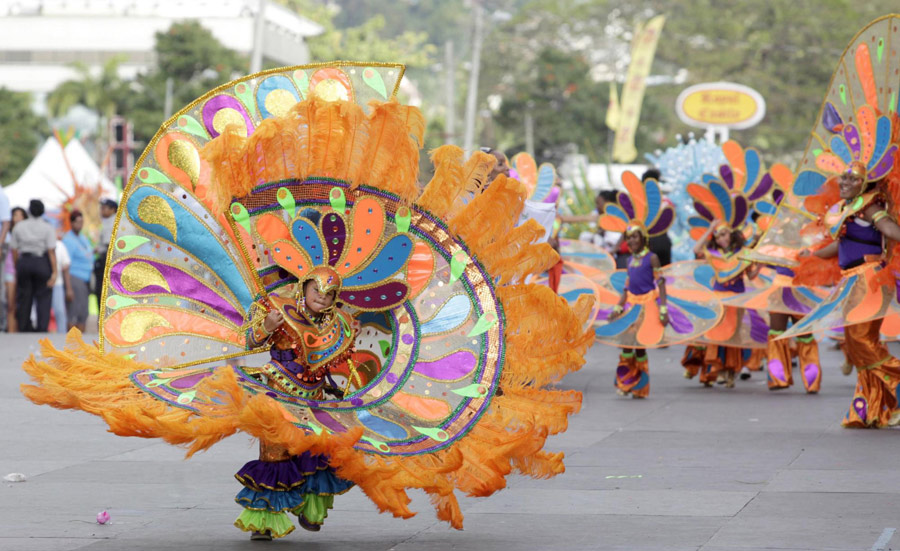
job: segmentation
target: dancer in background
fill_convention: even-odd
[[[601,300],[618,292],[618,300],[606,316],[606,322],[594,327],[598,341],[622,348],[615,376],[615,386],[620,394],[640,398],[648,397],[650,384],[647,349],[667,346],[699,338],[719,320],[722,310],[715,300],[713,294],[690,281],[682,279],[683,284],[670,286],[667,277],[660,271],[661,265],[657,256],[648,249],[650,236],[665,233],[674,220],[674,209],[662,202],[662,195],[657,182],[651,178],[642,183],[633,173],[627,172],[623,175],[623,183],[628,192],[619,194],[616,202],[606,205],[604,215],[599,218],[599,226],[605,230],[622,232],[632,254],[627,264],[627,269],[611,274],[599,285],[607,290],[601,294]]]

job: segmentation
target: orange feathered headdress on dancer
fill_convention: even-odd
[[[671,226],[675,219],[675,213],[672,206],[664,203],[662,193],[656,180],[652,178],[643,183],[633,172],[625,172],[621,178],[627,192],[618,192],[615,204],[607,203],[604,210],[598,221],[599,226],[605,230],[627,234],[637,232],[644,236],[645,246],[650,237],[664,234]]]
[[[199,98],[165,123],[146,149],[124,194],[109,255],[101,309],[101,347],[85,344],[75,330],[62,351],[43,341],[42,359],[31,358],[23,366],[35,382],[21,389],[34,403],[81,409],[103,417],[115,434],[163,439],[195,453],[240,430],[297,454],[307,451],[328,455],[339,476],[357,483],[381,510],[410,518],[408,488],[421,488],[431,496],[439,518],[460,529],[462,518],[455,492],[484,497],[505,486],[505,475],[515,472],[543,478],[563,472],[562,454],[542,450],[547,436],[566,429],[568,415],[580,409],[581,393],[545,387],[581,366],[593,336],[585,331],[591,300],[581,300],[572,308],[547,287],[517,283],[556,264],[558,256],[548,245],[533,243],[544,232],[534,221],[515,228],[526,194],[522,184],[500,175],[482,194],[475,193],[492,167],[490,156],[476,152],[467,162],[460,148],[445,145],[433,151],[434,176],[421,193],[417,182],[418,152],[426,125],[420,111],[392,100],[403,71],[398,65],[340,63],[272,70],[235,80]],[[312,266],[328,266],[343,279],[339,297],[347,313],[364,312],[357,321],[391,344],[370,346],[378,370],[367,385],[341,399],[319,402],[269,391],[244,368],[199,366],[246,354],[248,328],[259,322],[269,295],[307,278]]]

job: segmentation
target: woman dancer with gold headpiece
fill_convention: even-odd
[[[880,329],[883,322],[885,297],[890,297],[894,290],[895,266],[882,267],[886,251],[885,239],[900,243],[900,228],[889,210],[888,201],[877,176],[885,173],[879,169],[875,179],[863,162],[854,161],[837,177],[836,186],[840,200],[823,218],[833,240],[810,253],[820,259],[837,258],[842,278],[833,295],[809,316],[813,320],[825,320],[836,314],[850,324],[844,326],[844,351],[849,362],[857,368],[858,378],[851,406],[842,423],[846,428],[883,427],[900,423],[900,411],[898,407],[897,388],[900,377],[900,360],[892,356],[880,339]],[[819,327],[805,320],[786,334],[814,331]],[[834,178],[824,184],[821,196],[834,195]],[[803,251],[800,258],[808,258],[801,268],[810,266],[809,251]],[[860,321],[855,317],[866,311],[873,318]],[[889,288],[886,292],[881,286],[885,282]],[[893,165],[894,159],[889,157],[887,164]]]

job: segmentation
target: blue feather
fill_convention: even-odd
[[[831,151],[842,159],[845,163],[849,164],[853,160],[852,153],[846,143],[840,135],[837,135],[832,137],[830,144]]]
[[[889,118],[885,116],[880,116],[877,122],[876,131],[876,140],[872,156],[868,163],[867,167],[868,171],[875,167],[887,149],[890,142],[891,132],[891,123]]]
[[[647,203],[647,214],[643,223],[648,229],[658,215],[662,204],[662,195],[657,182],[653,180],[648,180],[645,184],[645,192]]]
[[[716,198],[722,207],[726,222],[732,222],[733,212],[732,200],[730,196],[729,192],[725,186],[718,182],[710,182],[709,189]]]
[[[616,217],[621,219],[627,223],[629,223],[630,219],[624,211],[617,205],[607,204],[605,208],[605,214],[612,215]]]
[[[451,331],[456,329],[469,318],[472,308],[472,303],[468,296],[460,294],[452,297],[443,304],[440,309],[432,318],[425,322],[420,327],[420,331],[422,335],[428,335],[434,333],[442,333]]]
[[[697,216],[693,216],[688,219],[688,223],[691,228],[695,227],[708,228],[711,222],[701,217]]]
[[[396,440],[406,438],[408,435],[407,431],[401,426],[397,424],[379,417],[374,416],[367,410],[356,410],[357,419],[368,429],[380,435]]]
[[[314,265],[324,264],[327,259],[327,250],[315,226],[311,221],[304,218],[297,218],[292,223],[291,230],[294,239],[305,251]]]
[[[715,271],[709,264],[701,264],[694,269],[693,276],[696,282],[711,290],[713,286],[713,280],[715,276]]]
[[[248,308],[253,301],[253,294],[245,282],[235,263],[233,255],[227,251],[216,237],[216,233],[198,219],[194,213],[171,197],[149,186],[140,186],[129,197],[126,207],[130,218],[140,228],[167,241],[171,242],[197,259],[202,259],[206,264],[221,280],[228,288],[243,308]],[[149,196],[156,196],[164,199],[171,209],[177,224],[177,243],[168,229],[161,225],[143,221],[138,214],[138,209],[141,202]]]
[[[829,314],[839,305],[843,302],[854,286],[854,284],[858,278],[858,275],[853,275],[845,282],[843,288],[834,293],[823,302],[814,310],[805,316],[795,327],[802,328],[809,326],[812,322],[823,318]]]
[[[620,334],[626,330],[638,319],[640,314],[643,309],[641,305],[634,305],[619,318],[604,325],[595,327],[595,334],[599,337],[613,337]]]
[[[282,75],[276,75],[268,78],[260,83],[256,93],[257,105],[263,119],[274,117],[276,115],[270,112],[266,107],[266,99],[269,94],[276,90],[286,90],[294,97],[296,101],[300,101],[300,97],[298,93],[290,79]]]
[[[794,287],[794,291],[798,293],[817,304],[821,303],[823,299],[818,296],[806,287]]]
[[[566,292],[561,295],[566,301],[570,303],[574,303],[580,296],[587,294],[593,294],[592,290],[584,288],[579,288]]]
[[[760,214],[770,215],[777,213],[777,207],[773,204],[767,201],[763,200],[756,203],[754,207]]]
[[[746,173],[747,179],[744,188],[744,192],[747,193],[751,190],[759,175],[761,166],[761,161],[758,152],[752,149],[745,150],[745,160],[747,175]]]
[[[536,185],[531,197],[530,200],[535,201],[543,201],[549,194],[556,180],[556,175],[552,165],[545,163],[540,166],[538,173]]]
[[[702,183],[707,185],[712,182],[719,181],[719,180],[718,176],[710,174],[704,174],[702,177]]]
[[[627,277],[627,272],[624,270],[618,270],[610,276],[610,282],[616,290],[616,291],[620,293],[624,290]]]
[[[671,296],[667,296],[667,301],[678,306],[695,317],[700,319],[707,320],[716,318],[716,312],[713,310],[699,304],[675,298]]]
[[[802,197],[816,195],[827,179],[826,176],[812,170],[807,170],[800,173],[794,183],[793,188],[793,192],[798,196]]]
[[[377,256],[367,264],[365,268],[355,274],[347,276],[344,280],[344,288],[347,289],[356,287],[367,286],[386,280],[405,267],[413,248],[412,240],[405,234],[397,234],[387,242]]]

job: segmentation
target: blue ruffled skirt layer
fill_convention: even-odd
[[[247,463],[234,476],[244,486],[234,500],[245,509],[234,523],[241,530],[255,532],[270,532],[274,538],[284,537],[295,529],[288,513],[302,516],[308,524],[322,524],[327,516],[328,509],[332,508],[334,496],[344,493],[352,487],[353,483],[337,476],[329,465],[328,456],[306,453],[283,461],[270,461],[254,460]]]

